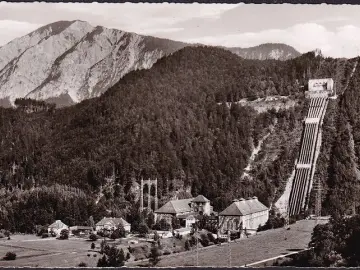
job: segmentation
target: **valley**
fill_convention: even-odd
[[[322,229],[331,231],[345,217],[354,218],[359,210],[360,106],[358,57],[349,59],[324,57],[317,50],[301,54],[289,45],[270,43],[248,48],[195,45],[91,25],[83,20],[54,22],[14,40],[0,48],[0,253],[13,249],[18,259],[0,261],[2,266],[49,266],[53,259],[59,267],[71,267],[84,263],[90,266],[109,266],[113,255],[128,266],[147,264],[152,257],[161,256],[159,266],[195,265],[190,259],[200,241],[199,264],[203,266],[226,266],[228,258],[227,247],[244,256],[233,257],[233,265],[253,264],[289,253],[293,249],[302,251],[318,240],[311,233],[323,235]],[[326,216],[326,223],[312,217]],[[298,256],[312,256],[310,251]],[[96,242],[96,247],[90,249],[90,244]]]

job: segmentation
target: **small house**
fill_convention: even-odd
[[[54,232],[57,235],[55,236],[59,236],[62,230],[64,229],[69,230],[69,226],[68,226],[65,224],[60,220],[56,220],[55,222],[48,226],[48,233]]]
[[[119,218],[105,217],[97,223],[96,224],[96,231],[106,230],[111,231],[117,229],[120,224],[122,225],[126,232],[130,232],[131,230],[131,225],[126,221],[122,218]]]

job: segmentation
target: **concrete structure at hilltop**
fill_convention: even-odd
[[[269,208],[260,202],[257,197],[253,197],[246,199],[242,198],[238,200],[237,199],[233,200],[232,204],[227,207],[226,209],[219,213],[219,225],[220,233],[223,233],[227,231],[239,231],[240,227],[244,230],[246,229],[248,233],[254,233],[258,229],[259,225],[264,225],[267,221],[269,217]]]
[[[210,203],[208,199],[202,195],[199,195],[195,198],[184,199],[176,200],[172,200],[168,202],[164,205],[155,211],[155,220],[159,220],[163,219],[167,220],[170,224],[173,217],[178,218],[182,227],[191,227],[193,223],[195,223],[197,219],[197,216],[205,214],[209,216],[216,213],[213,212],[213,208]]]
[[[331,93],[332,95],[334,88],[334,80],[331,78],[327,78],[323,79],[310,79],[308,83],[308,87],[309,93],[314,94],[312,93],[319,92],[324,92]]]

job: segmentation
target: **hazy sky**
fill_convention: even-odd
[[[120,4],[104,4],[94,3],[90,4],[76,3],[12,3],[0,2],[0,47],[15,38],[25,35],[43,25],[60,20],[80,20],[87,21],[94,26],[100,25],[112,28],[188,42],[197,42],[212,45],[243,47],[253,46],[268,42],[278,43],[285,43],[292,46],[302,53],[318,48],[322,50],[325,55],[336,57],[354,57],[360,53],[360,6],[350,5],[293,5],[289,4],[269,5],[239,4],[235,5],[219,4],[134,4],[130,3]]]

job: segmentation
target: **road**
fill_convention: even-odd
[[[198,266],[226,267],[229,266],[230,254],[231,251],[231,266],[243,266],[287,254],[306,249],[311,238],[311,234],[314,227],[316,225],[315,220],[303,220],[291,225],[289,231],[283,228],[261,232],[256,235],[230,243],[230,249],[228,243],[221,246],[214,246],[204,249],[199,249],[198,254]],[[166,256],[162,256],[158,266],[163,267],[190,266],[196,266],[196,251],[179,253]],[[326,223],[328,220],[319,220],[318,223]]]

